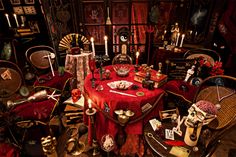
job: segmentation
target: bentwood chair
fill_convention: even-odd
[[[211,76],[203,80],[203,81],[198,89],[194,98],[193,102],[196,102],[200,100],[206,100],[211,102],[217,106],[218,108],[217,116],[211,123],[207,125],[207,129],[211,132],[211,136],[208,140],[205,151],[203,155],[204,156],[210,157],[216,150],[221,143],[220,142],[227,136],[230,131],[232,131],[232,127],[235,126],[236,122],[236,109],[235,111],[236,105],[236,78],[230,76],[222,75],[217,75],[215,76]]]
[[[40,75],[51,72],[52,74],[52,69],[50,68],[54,68],[56,66],[57,62],[56,57],[56,53],[54,49],[52,47],[44,45],[39,45],[37,46],[33,46],[26,50],[25,55],[25,56],[27,60],[34,69],[37,75]]]

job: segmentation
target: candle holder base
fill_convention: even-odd
[[[134,67],[134,71],[137,72],[139,71],[139,67],[141,67],[139,65],[135,65]]]
[[[89,108],[85,111],[86,115],[91,116],[97,113],[96,112],[97,110],[95,108]]]

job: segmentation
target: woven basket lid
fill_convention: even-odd
[[[234,90],[226,87],[218,86],[218,88],[217,90],[217,86],[210,86],[200,91],[200,92],[197,97],[196,102],[200,100],[206,100],[211,102],[216,105],[216,104],[220,104],[221,106],[217,113],[217,117],[207,126],[213,129],[221,129],[223,128],[233,120],[236,116],[236,95]],[[219,103],[218,97],[218,94],[219,92],[219,97],[224,99],[222,99]]]
[[[0,98],[3,98],[11,96],[13,94],[18,91],[22,84],[22,74],[20,70],[17,65],[13,63],[8,61],[4,61],[0,60],[0,75],[7,71],[8,70],[10,74],[11,79],[2,79],[4,78],[0,77]]]

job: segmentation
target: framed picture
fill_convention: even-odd
[[[0,10],[4,10],[4,6],[2,0],[0,0]]]
[[[25,4],[34,4],[36,2],[33,0],[25,0]]]
[[[16,5],[21,4],[20,0],[11,0],[11,4],[14,5]]]
[[[85,3],[84,6],[84,15],[85,23],[88,24],[103,24],[105,22],[104,15],[104,8],[103,3]]]

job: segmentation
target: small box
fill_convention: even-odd
[[[158,88],[165,84],[167,81],[167,75],[163,74],[162,74],[159,76],[157,76],[157,71],[153,70],[150,71],[151,75],[151,76],[150,80],[154,81],[154,88]],[[140,72],[135,73],[134,80],[138,82],[142,83],[146,76],[146,73],[144,71],[140,71]]]

